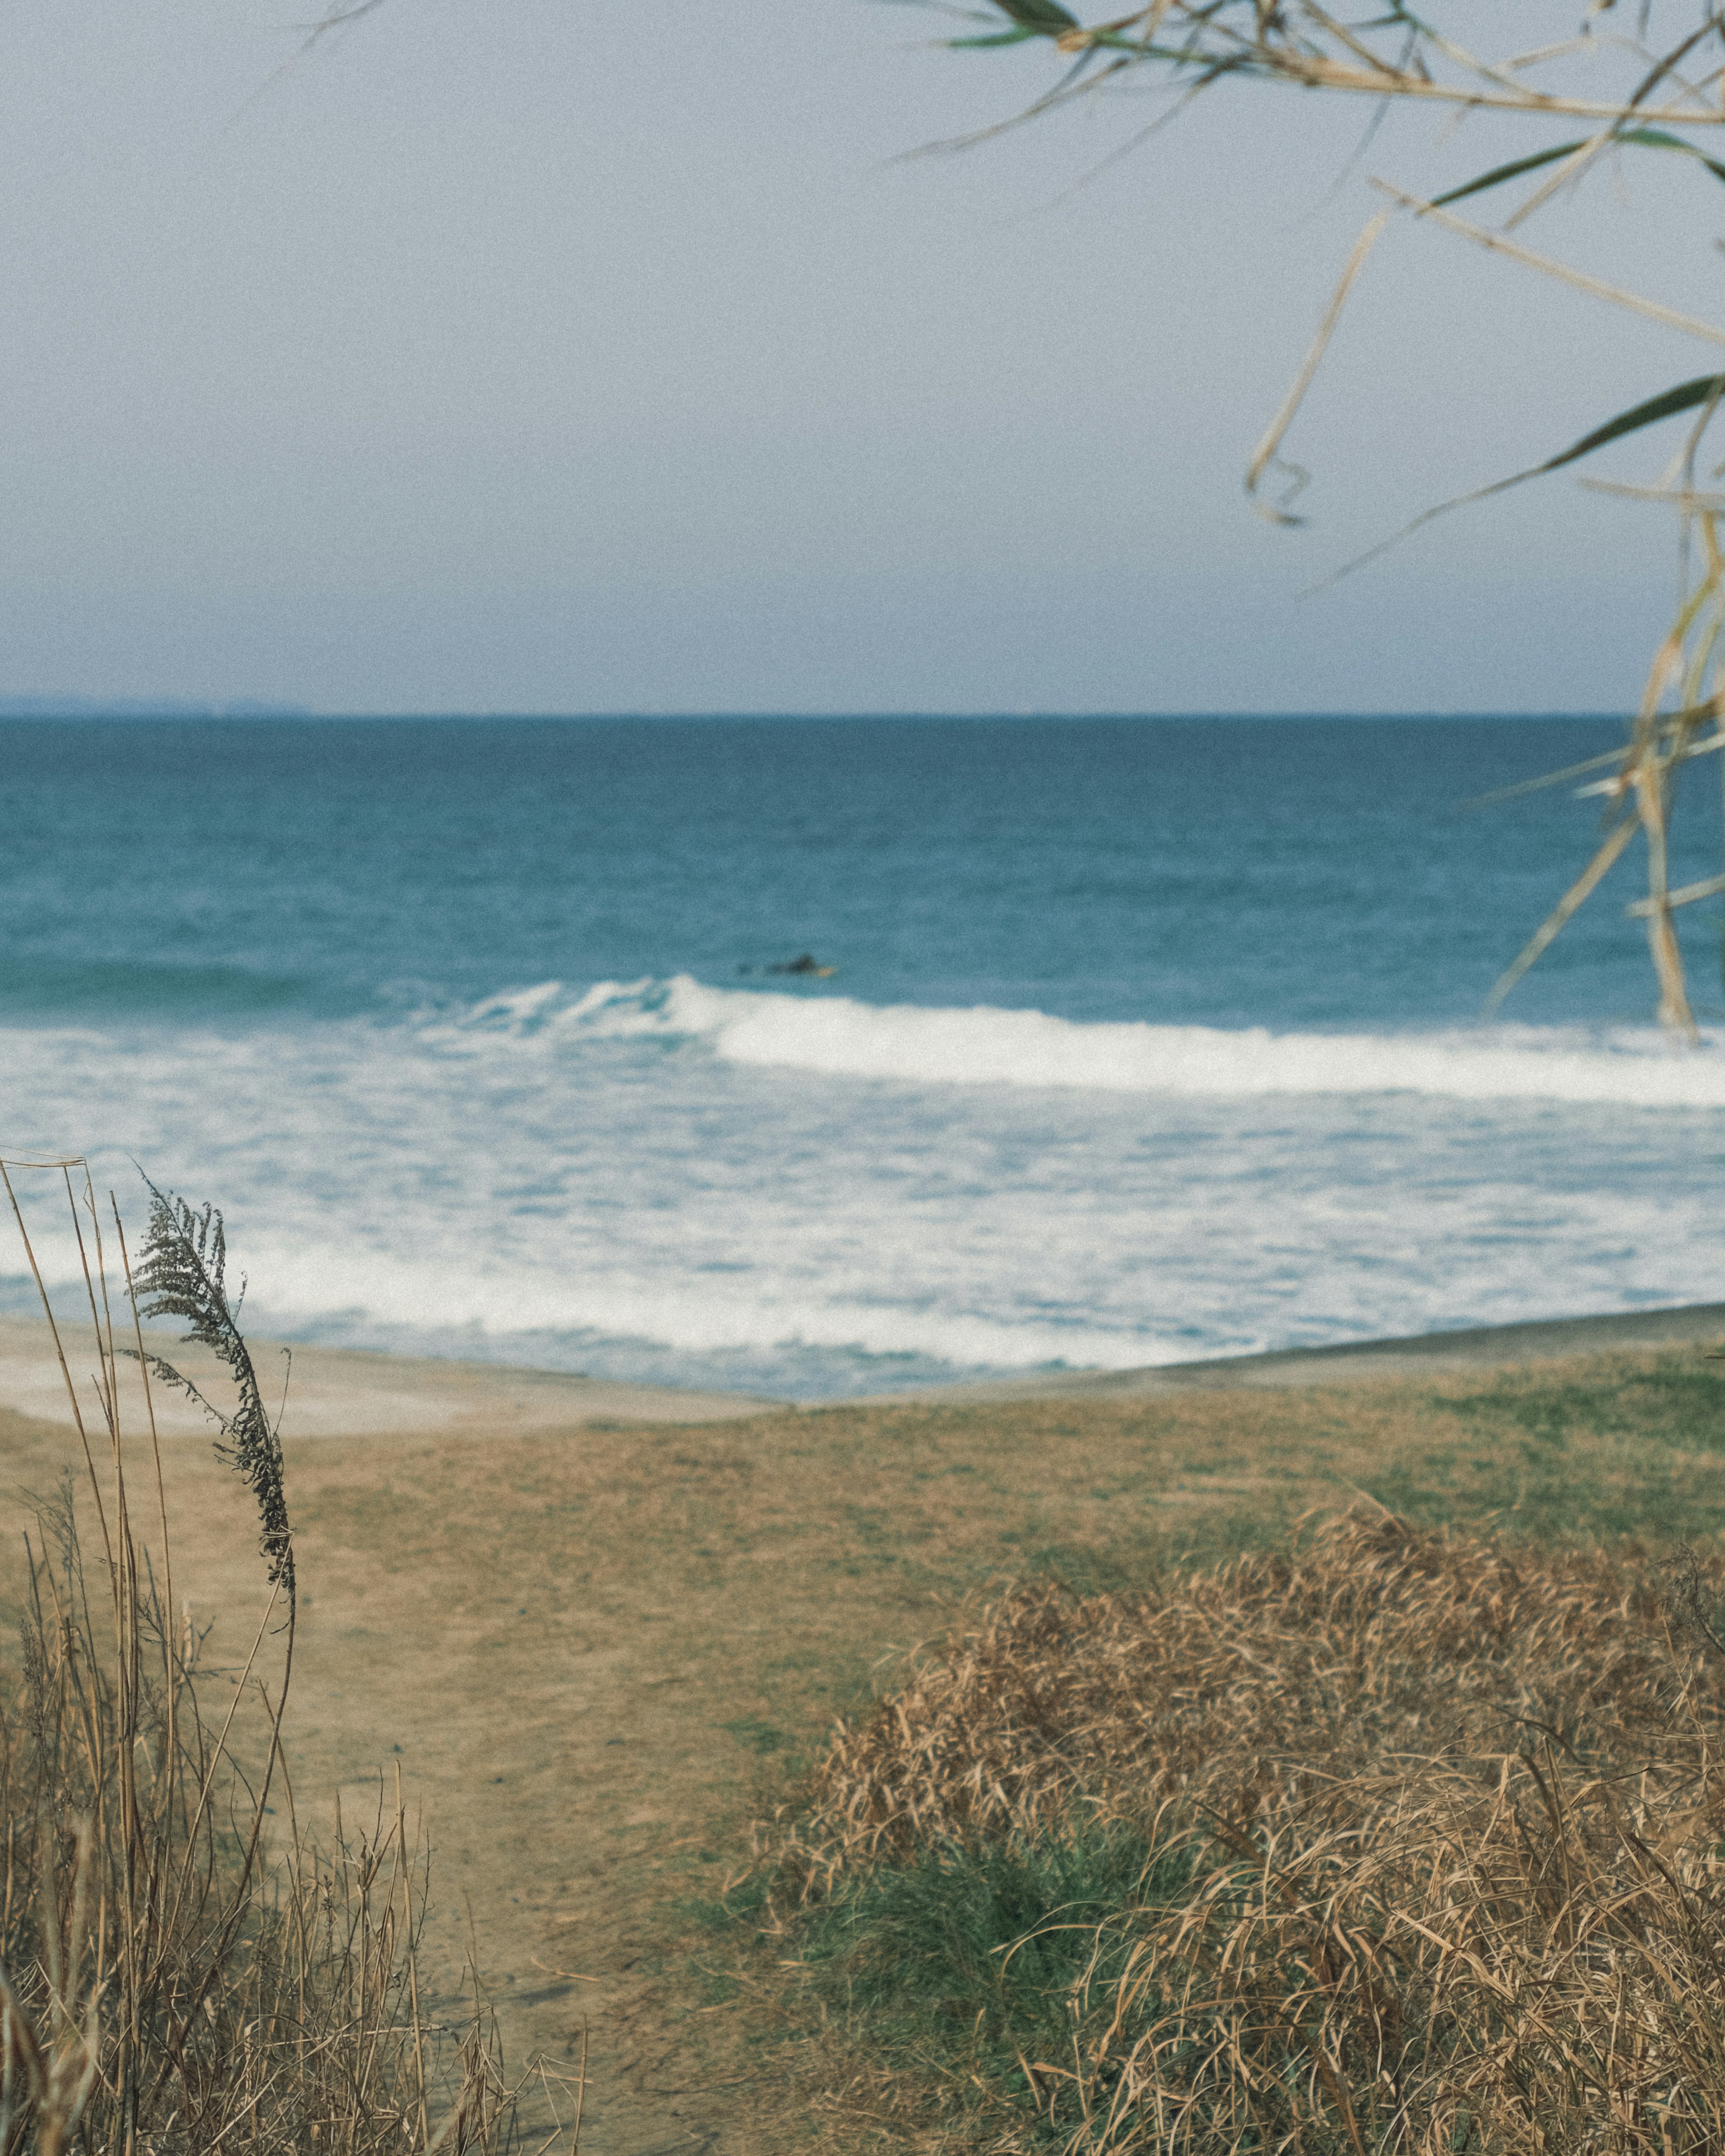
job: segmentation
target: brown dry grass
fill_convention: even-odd
[[[1334,1522],[1299,1546],[1169,1577],[1145,1595],[1079,1598],[1044,1585],[1016,1589],[931,1659],[869,1720],[842,1728],[813,1780],[813,1809],[783,1850],[809,1894],[849,1901],[847,1957],[882,1998],[912,1982],[904,1956],[940,1958],[955,1999],[919,1994],[924,2008],[977,2015],[965,2043],[924,2049],[908,2084],[860,2086],[906,2133],[940,2122],[968,2148],[1177,2152],[1549,2150],[1712,2151],[1725,2144],[1725,1791],[1719,1765],[1725,1651],[1706,1627],[1725,1568],[1660,1564],[1641,1552],[1553,1553],[1424,1531],[1379,1512]],[[1110,1907],[1051,1907],[994,1957],[1058,1943],[1064,1975],[1028,2005],[992,1978],[963,1992],[930,1902],[973,1892],[986,1844],[1024,1852],[1136,1836],[1136,1876]],[[883,1920],[870,1875],[917,1867],[922,1928]],[[881,1948],[901,1964],[883,1984]]]
[[[422,2010],[418,1959],[429,1879],[401,1801],[321,1848],[300,1835],[280,1738],[294,1659],[294,1554],[280,1451],[223,1286],[221,1221],[157,1201],[136,1276],[127,1263],[116,1206],[100,1212],[86,1173],[74,1186],[69,1162],[60,1168],[90,1290],[86,1337],[54,1330],[83,1465],[28,1508],[19,1669],[0,1687],[0,1825],[5,1841],[0,1911],[0,2156],[55,2156],[72,2146],[113,2156],[203,2156],[224,2145],[276,2156],[501,2156],[516,2144],[516,2107],[481,2000],[460,2026],[439,2025]],[[223,1712],[207,1710],[198,1625],[174,1599],[168,1499],[153,1410],[150,1373],[172,1378],[133,1319],[129,1367],[123,1327],[134,1280],[141,1309],[165,1278],[177,1284],[171,1310],[205,1329],[218,1321],[239,1407],[220,1416],[221,1434],[262,1521],[270,1592]],[[88,1420],[72,1369],[88,1365]]]

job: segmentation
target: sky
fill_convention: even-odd
[[[1365,108],[1266,89],[1222,89],[1111,162],[1162,105],[1135,92],[948,156],[905,154],[1011,113],[1050,79],[1045,55],[943,53],[939,15],[886,0],[827,0],[768,9],[703,0],[624,10],[585,0],[392,0],[307,53],[294,15],[250,0],[62,0],[11,12],[0,103],[0,696],[259,700],[336,711],[1600,711],[1628,706],[1670,612],[1676,555],[1667,511],[1549,480],[1443,520],[1330,593],[1305,588],[1427,504],[1548,454],[1616,410],[1710,367],[1709,350],[1426,229],[1396,228],[1374,255],[1287,449],[1312,474],[1300,531],[1272,528],[1244,500],[1240,477],[1373,202],[1368,177],[1443,185],[1547,139],[1473,121],[1460,136],[1425,113],[1393,115],[1360,155]],[[1524,237],[1711,319],[1720,308],[1725,192],[1690,161],[1649,157],[1605,172]],[[1650,478],[1670,445],[1614,450],[1600,472]],[[1522,0],[1517,35],[1572,28],[1568,9]],[[1501,8],[1460,0],[1452,14],[1489,33]]]

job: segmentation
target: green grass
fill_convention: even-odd
[[[1005,2107],[1038,2145],[1062,2143],[1079,2120],[1067,2117],[1060,2077],[1038,2070],[1070,2059],[1079,2012],[1073,1986],[1096,1951],[1095,1926],[1147,1902],[1178,1897],[1186,1887],[1185,1866],[1153,1858],[1143,1837],[1127,1829],[1093,1827],[997,1843],[941,1842],[921,1851],[909,1865],[879,1867],[850,1881],[806,1915],[798,1945],[807,1983],[820,2005],[865,2030],[868,2046],[896,2075],[908,2072],[928,2086],[942,2110],[968,2112]]]
[[[1573,1433],[1630,1434],[1651,1443],[1687,1451],[1725,1455],[1725,1368],[1700,1363],[1687,1352],[1662,1358],[1649,1368],[1611,1376],[1599,1382],[1551,1382],[1507,1374],[1481,1392],[1443,1401],[1445,1410],[1484,1426],[1521,1430],[1536,1442],[1563,1445]]]
[[[780,1752],[792,1744],[793,1739],[785,1730],[757,1716],[748,1716],[728,1721],[719,1725],[746,1749],[763,1756]]]
[[[1532,1539],[1639,1537],[1662,1541],[1725,1533],[1725,1367],[1699,1362],[1692,1351],[1667,1355],[1640,1369],[1604,1371],[1598,1380],[1508,1372],[1476,1393],[1431,1396],[1428,1411],[1435,1441],[1386,1461],[1368,1483],[1372,1494],[1397,1511],[1430,1524],[1474,1523],[1494,1516]]]
[[[1188,1891],[1187,1862],[1153,1856],[1144,1837],[1126,1827],[1066,1828],[1031,1839],[932,1844],[906,1865],[884,1865],[843,1880],[832,1897],[796,1912],[786,1938],[782,1882],[765,1866],[731,1887],[722,1897],[685,1899],[682,1913],[711,1938],[742,1949],[737,1971],[714,1968],[697,1953],[688,1964],[716,2000],[745,1969],[760,1973],[760,1946],[769,1942],[781,2010],[762,2041],[828,2041],[836,2029],[848,2029],[875,2068],[891,2076],[901,2124],[906,2102],[953,2120],[1008,2119],[1026,2147],[1060,2146],[1081,2121],[1057,2077],[1037,2071],[1070,2058],[1080,2015],[1074,1984],[1096,1953],[1096,1927]],[[1113,1962],[1105,1959],[1096,1999],[1104,2000]],[[1115,1961],[1130,1951],[1125,1924]]]

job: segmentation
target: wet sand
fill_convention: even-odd
[[[518,1431],[631,1423],[699,1424],[771,1411],[778,1403],[763,1398],[603,1380],[495,1363],[401,1357],[384,1353],[253,1340],[249,1342],[262,1388],[272,1410],[280,1403],[284,1439],[377,1435],[394,1432]],[[0,1403],[29,1416],[70,1425],[72,1412],[49,1327],[43,1320],[0,1319]],[[165,1436],[206,1433],[209,1421],[195,1404],[158,1384],[153,1394],[158,1427]],[[167,1332],[151,1331],[146,1345],[198,1382],[213,1374],[209,1359]],[[88,1327],[67,1328],[63,1338],[85,1414],[95,1406],[88,1377],[94,1363]],[[131,1342],[123,1332],[116,1339],[122,1350]]]

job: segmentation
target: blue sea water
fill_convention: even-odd
[[[123,1194],[136,1171],[224,1207],[260,1331],[818,1398],[1039,1365],[1109,1366],[1724,1296],[1725,1031],[1680,1052],[1659,1037],[1630,857],[1489,1026],[1481,999],[1597,842],[1599,805],[1563,788],[1466,813],[1465,798],[1612,747],[1623,730],[1603,719],[11,720],[0,725],[8,813],[0,870],[0,1149],[85,1152]],[[1679,810],[1674,881],[1719,867],[1719,776],[1703,761]],[[1683,925],[1697,1004],[1720,1017],[1720,914],[1697,906]],[[830,975],[773,971],[807,951]]]

